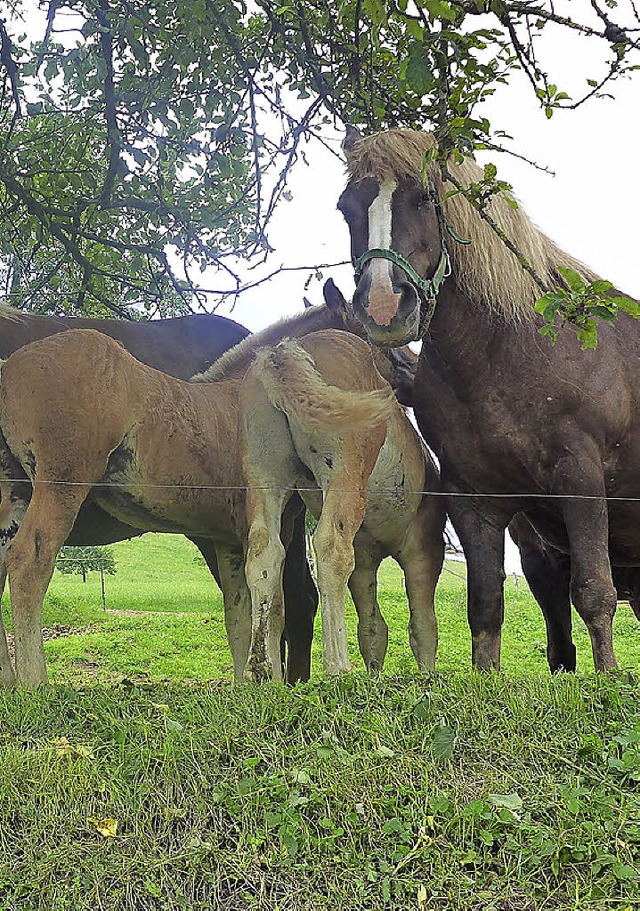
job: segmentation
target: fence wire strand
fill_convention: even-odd
[[[151,483],[145,482],[138,483],[106,481],[74,481],[53,479],[6,478],[0,477],[0,483],[32,486],[43,485],[98,488],[102,489],[151,490],[180,490],[228,492],[237,491],[247,492],[253,490],[280,490],[301,493],[316,493],[322,491],[320,487],[308,487],[277,485],[214,485]],[[573,493],[517,492],[479,492],[431,490],[408,488],[404,488],[406,493],[437,497],[481,499],[534,499],[557,500],[576,500],[606,502],[635,503],[640,502],[640,497],[579,494]],[[337,493],[361,493],[368,488],[348,487],[331,487]],[[397,487],[376,486],[377,490],[397,494]]]

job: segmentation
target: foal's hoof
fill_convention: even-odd
[[[352,668],[351,663],[347,661],[346,663],[334,663],[326,664],[324,668],[326,675],[330,677],[337,677],[343,675],[351,674]]]
[[[243,675],[244,681],[256,684],[262,684],[274,680],[281,679],[275,674],[271,665],[266,662],[249,662],[245,668]]]

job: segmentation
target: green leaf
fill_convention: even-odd
[[[585,287],[584,282],[576,271],[568,267],[562,267],[562,266],[557,269],[566,282],[571,291],[580,293],[585,291]]]
[[[597,348],[597,331],[594,325],[578,330],[577,335],[578,340],[580,341],[582,350],[593,349]]]
[[[371,21],[375,25],[380,26],[387,23],[387,10],[385,0],[363,0],[362,5],[362,11]]]
[[[456,18],[456,13],[448,3],[443,0],[425,0],[425,5],[430,15],[434,19],[444,19],[448,21],[454,22]]]
[[[619,310],[620,310],[636,318],[640,317],[640,304],[639,302],[625,296],[617,296],[613,299]]]
[[[432,742],[432,752],[437,759],[444,761],[450,760],[454,751],[455,739],[455,733],[453,729],[447,725],[441,724],[435,731]]]
[[[490,794],[488,798],[491,804],[497,808],[505,808],[513,811],[522,809],[523,805],[522,799],[517,792],[512,792],[514,793],[504,795],[498,794]]]

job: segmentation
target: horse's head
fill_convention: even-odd
[[[371,340],[377,344],[397,346],[418,338],[428,323],[440,285],[449,272],[449,262],[442,234],[442,221],[434,192],[423,184],[420,176],[387,174],[380,172],[380,176],[353,176],[337,203],[349,226],[357,286],[352,306],[354,315],[361,320]],[[362,138],[351,128],[344,145],[346,152]]]

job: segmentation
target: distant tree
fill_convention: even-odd
[[[83,582],[87,582],[87,574],[92,571],[101,571],[112,576],[116,573],[116,566],[114,557],[110,548],[101,546],[68,546],[61,548],[56,561],[56,567],[62,574],[82,574]]]

